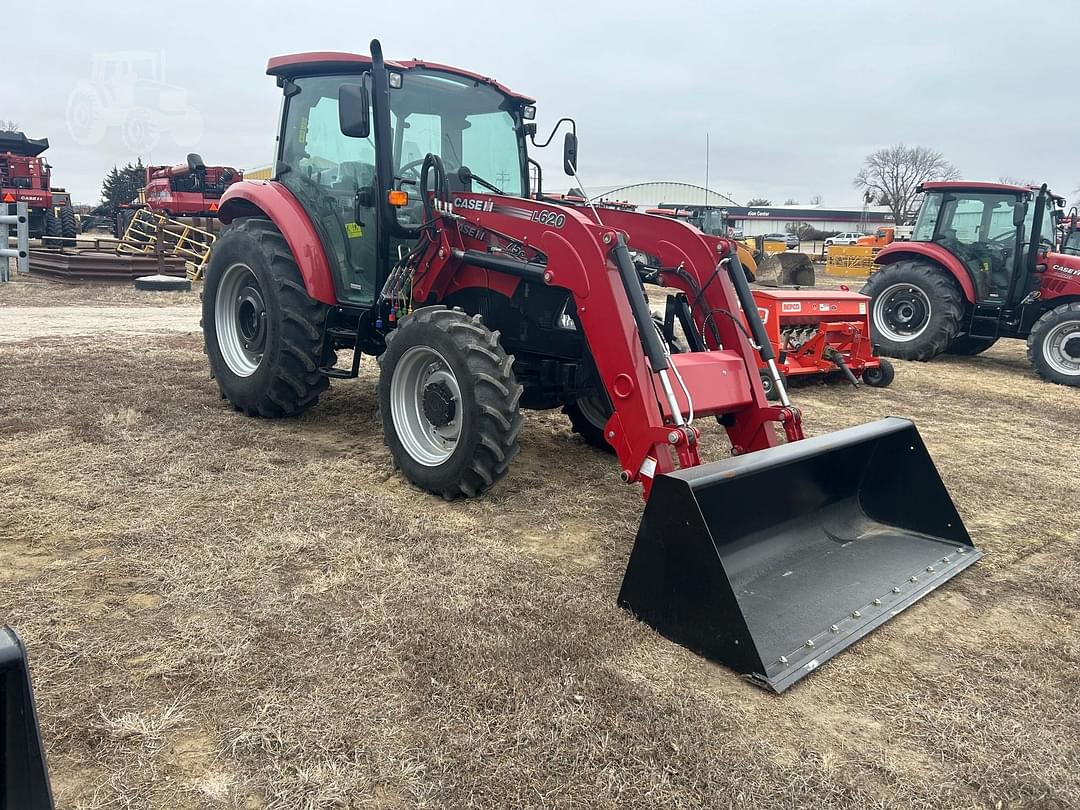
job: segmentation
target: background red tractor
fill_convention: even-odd
[[[1059,251],[1056,225],[1064,200],[1042,187],[960,181],[923,183],[921,190],[925,195],[910,242],[895,242],[880,250],[874,261],[882,267],[872,273],[862,292],[872,298],[871,319],[874,341],[882,354],[913,360],[929,360],[943,352],[973,356],[991,347],[999,338],[1026,338],[1029,358],[1042,378],[1066,385],[1080,385],[1080,257],[1074,249],[1075,231],[1066,234],[1064,251]]]
[[[216,218],[221,197],[229,186],[243,179],[242,171],[228,166],[206,166],[200,154],[190,153],[185,164],[146,167],[144,188],[140,191],[140,202],[121,207],[117,214],[114,235],[118,238],[122,238],[137,210],[144,207],[155,213],[171,218],[191,217]]]
[[[273,181],[234,183],[221,198],[220,219],[228,225],[215,243],[203,290],[203,330],[210,366],[224,399],[249,416],[290,417],[313,407],[334,377],[357,377],[364,356],[378,358],[378,397],[385,442],[396,467],[417,487],[447,499],[480,496],[508,474],[519,449],[524,409],[552,409],[590,398],[606,405],[601,438],[615,451],[621,480],[640,484],[648,500],[618,601],[667,636],[780,692],[979,558],[913,424],[893,418],[804,440],[800,413],[790,402],[734,243],[670,218],[570,203],[544,195],[539,164],[527,155],[536,134],[534,101],[472,71],[415,60],[388,63],[374,40],[370,56],[325,52],[276,57],[267,65],[284,94]],[[678,352],[650,311],[645,284],[668,289],[690,345]],[[721,425],[735,457],[704,464],[700,424]],[[563,169],[577,180],[577,136],[572,130],[564,138]],[[768,367],[781,402],[768,403],[758,372],[759,359]],[[637,266],[631,253],[656,257],[657,267]],[[352,351],[351,364],[338,367],[337,350]]]
[[[41,155],[49,148],[48,139],[30,139],[23,132],[0,132],[0,203],[26,202],[28,206],[29,232],[31,238],[50,237],[53,245],[73,244],[78,231],[77,215],[70,203],[70,196],[64,189],[51,187],[51,167]]]

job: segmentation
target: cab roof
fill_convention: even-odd
[[[1025,186],[1003,183],[968,181],[930,181],[921,183],[921,188],[926,191],[957,189],[961,189],[1018,193],[1028,193],[1039,190],[1039,186]]]
[[[370,56],[344,52],[307,52],[271,57],[268,61],[266,74],[291,79],[304,76],[352,73],[369,67],[372,61]],[[474,72],[443,64],[413,59],[401,61],[386,60],[387,67],[399,71],[406,72],[413,69],[424,68],[449,73],[492,86],[503,94],[524,104],[532,104],[536,100],[515,92],[493,79]]]
[[[922,191],[947,190],[951,189],[1013,193],[1027,193],[1032,194],[1040,191],[1041,186],[1033,185],[1022,186],[1013,184],[971,181],[931,181],[922,183],[920,187]],[[1057,205],[1064,205],[1066,201],[1064,197],[1054,193],[1048,189],[1047,194]]]

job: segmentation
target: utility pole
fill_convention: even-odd
[[[708,205],[709,176],[709,134],[707,131],[706,136],[706,145],[705,168],[705,186],[706,192],[704,201],[704,205]]]

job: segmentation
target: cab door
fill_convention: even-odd
[[[364,75],[344,76],[297,77],[287,89],[278,154],[277,180],[287,187],[302,205],[315,227],[333,272],[336,291],[340,301],[366,308],[372,306],[377,293],[378,268],[375,157],[374,135],[364,138],[347,137],[341,132],[338,111],[338,88],[345,83],[362,83]]]

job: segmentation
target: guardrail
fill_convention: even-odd
[[[860,278],[866,278],[875,267],[873,258],[880,249],[876,247],[853,245],[830,245],[827,250],[825,273],[831,275],[846,276]]]
[[[0,282],[11,281],[10,268],[10,259],[15,257],[17,273],[29,274],[29,235],[27,202],[17,202],[15,203],[4,203],[0,209],[0,271]],[[14,227],[14,235],[11,234]]]

